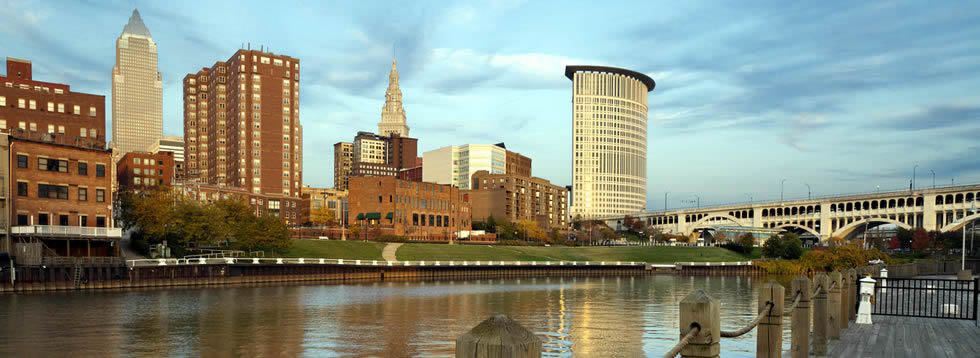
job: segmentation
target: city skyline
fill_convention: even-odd
[[[164,82],[164,135],[182,134],[180,79],[247,44],[303,59],[306,67],[300,102],[308,142],[303,155],[324,159],[306,164],[303,182],[320,187],[332,186],[332,144],[376,127],[392,57],[398,58],[402,89],[420,152],[462,143],[512,143],[509,147],[534,159],[536,175],[562,185],[571,184],[571,83],[563,77],[564,65],[607,65],[635,70],[653,77],[659,86],[649,97],[647,210],[659,210],[667,190],[670,207],[691,206],[684,202],[699,198],[702,206],[725,202],[801,197],[907,187],[917,164],[917,187],[931,186],[933,170],[939,184],[976,182],[980,177],[980,145],[971,142],[970,134],[980,128],[977,88],[980,66],[970,60],[980,47],[974,40],[980,31],[969,26],[973,17],[958,4],[864,4],[844,10],[832,4],[749,4],[736,8],[687,8],[696,4],[609,5],[603,10],[544,3],[492,3],[484,5],[455,4],[439,10],[415,3],[403,8],[339,4],[330,8],[282,8],[277,4],[242,5],[240,23],[253,23],[265,13],[289,11],[296,17],[260,27],[223,26],[203,17],[215,3],[162,9],[137,3],[146,25],[154,30]],[[135,4],[126,2],[113,4],[5,3],[0,17],[11,20],[0,29],[9,39],[2,56],[33,59],[37,78],[71,84],[74,91],[110,95],[114,40]],[[593,13],[634,14],[601,29],[576,25]],[[83,39],[59,37],[62,26]],[[554,139],[542,144],[539,133],[552,133]],[[298,23],[325,24],[312,30]],[[79,16],[90,25],[77,26]]]

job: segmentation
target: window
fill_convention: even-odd
[[[141,175],[142,173],[141,168],[134,168],[133,171],[134,174],[137,175]]]
[[[37,124],[32,122],[31,124],[30,122],[30,131],[36,132],[37,130]]]
[[[28,225],[28,215],[24,214],[18,214],[17,217],[17,225],[20,226],[24,226]]]
[[[59,103],[58,106],[58,112],[60,113],[64,113],[65,111],[65,107],[63,103]]]
[[[54,112],[55,104],[52,102],[47,102],[47,111],[50,112]]]
[[[106,227],[106,217],[102,216],[97,216],[96,221],[96,227]]]
[[[60,134],[64,134],[65,132],[65,128],[66,127],[58,125],[58,133]]]
[[[97,132],[95,128],[89,130],[89,132],[90,136],[94,138],[97,136]]]
[[[61,160],[45,158],[38,158],[38,170],[47,171],[66,173],[68,172],[68,162],[65,160]]]
[[[17,185],[17,190],[18,196],[28,196],[28,183],[26,182],[18,182]]]
[[[96,192],[96,201],[99,202],[105,202],[105,190],[103,189],[97,189]]]
[[[49,219],[49,214],[45,213],[39,213],[38,216],[38,224],[41,225],[48,225],[50,224]]]
[[[0,119],[0,129],[5,129],[7,128],[6,124],[6,120]]]
[[[68,226],[69,224],[69,216],[67,215],[59,215],[59,225],[62,226]]]
[[[99,177],[105,177],[105,165],[101,164],[97,164],[96,167],[96,176]]]
[[[73,108],[73,114],[76,115],[80,115],[80,106],[78,105],[74,105]]]
[[[48,125],[48,131],[47,133],[51,134],[55,133],[55,126],[53,125]]]
[[[5,107],[6,105],[6,100],[5,96],[0,96],[0,107]]]
[[[24,109],[26,106],[26,102],[23,98],[19,98],[18,101],[18,108]]]
[[[78,200],[81,201],[87,201],[87,188],[78,187]]]
[[[38,198],[59,199],[64,200],[68,200],[68,186],[64,186],[44,184],[38,184]]]
[[[30,100],[29,103],[29,108],[32,110],[36,110],[37,108],[36,101],[34,100]]]
[[[81,162],[79,162],[78,165],[78,174],[80,175],[87,176],[87,163]]]
[[[80,131],[80,136],[83,137],[87,137],[87,129],[85,128],[81,128]]]
[[[90,117],[95,117],[96,115],[96,107],[90,107],[89,114]]]
[[[28,168],[28,158],[26,155],[22,155],[18,154],[17,157],[17,167],[20,168]]]
[[[80,223],[81,224],[79,225],[83,227],[88,226],[87,223],[87,216],[79,216]]]

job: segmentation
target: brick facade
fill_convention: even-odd
[[[446,185],[401,180],[395,177],[351,177],[349,189],[349,222],[351,226],[360,225],[364,228],[361,235],[367,237],[377,236],[370,231],[377,231],[383,234],[391,233],[395,235],[406,236],[413,240],[446,241],[453,237],[459,230],[471,230],[471,211],[470,196],[468,192]]]
[[[106,143],[105,130],[105,96],[73,92],[68,85],[37,81],[32,79],[32,65],[29,61],[7,58],[7,76],[0,76],[0,131],[7,132],[16,137],[69,145],[97,148],[104,148]]]
[[[157,186],[170,186],[175,177],[175,166],[174,153],[170,152],[160,152],[156,153],[142,152],[131,152],[124,155],[117,164],[117,182],[120,190],[131,189],[136,189]]]
[[[11,163],[11,223],[15,226],[46,225],[104,227],[112,227],[111,151],[76,147],[11,138],[10,150],[12,158]]]
[[[303,219],[303,202],[302,198],[296,198],[256,194],[242,188],[232,188],[194,182],[178,182],[173,185],[179,193],[193,200],[203,203],[211,203],[221,199],[240,198],[248,202],[253,209],[255,215],[259,216],[268,214],[278,216],[288,225],[299,225]]]
[[[506,218],[514,222],[525,220],[535,221],[539,227],[547,229],[554,227],[564,230],[568,225],[568,191],[565,187],[553,185],[545,179],[507,174],[491,174],[486,171],[478,171],[473,174],[471,179],[473,214],[474,220],[483,221],[492,214],[496,218]]]

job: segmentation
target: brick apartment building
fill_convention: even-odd
[[[1,168],[6,195],[4,216],[9,225],[9,236],[0,250],[12,253],[17,264],[32,265],[60,263],[57,256],[94,257],[117,256],[122,231],[113,228],[112,195],[111,191],[113,182],[111,152],[105,148],[105,96],[73,92],[68,85],[33,80],[31,61],[7,58],[7,74],[0,77],[0,134],[4,154],[8,159]]]
[[[568,225],[568,190],[564,187],[554,185],[542,178],[505,174],[492,174],[482,169],[472,175],[471,195],[474,220],[483,221],[492,214],[496,219],[505,218],[513,222],[524,220],[531,220],[536,222],[538,226],[547,229],[554,227],[564,230]]]
[[[22,138],[28,137],[42,139],[63,144],[91,147],[105,147],[105,96],[72,92],[69,85],[38,81],[32,79],[32,62],[8,57],[6,61],[7,74],[0,77],[0,130]]]
[[[413,240],[438,241],[449,241],[458,231],[471,229],[471,204],[468,192],[446,185],[401,180],[395,177],[351,177],[349,189],[349,221],[351,226],[360,225],[364,228],[361,234],[361,238],[372,238],[379,234],[389,234],[406,236]]]
[[[303,200],[299,198],[291,198],[271,197],[266,195],[253,193],[243,188],[225,187],[204,183],[183,181],[174,183],[175,190],[190,199],[207,204],[223,199],[238,198],[247,202],[254,209],[253,213],[258,216],[265,215],[277,215],[288,225],[297,225],[301,223],[303,211]]]
[[[334,144],[334,188],[340,190],[347,190],[348,184],[348,179],[352,173],[352,143],[346,142],[339,142]]]
[[[184,78],[183,85],[184,98],[185,150],[187,176],[189,180],[226,188],[241,188],[251,193],[259,201],[273,204],[298,203],[301,198],[302,174],[302,129],[299,116],[299,59],[251,49],[241,49],[225,62],[218,62]],[[261,212],[293,212],[265,205],[256,207]],[[295,224],[303,221],[298,214],[282,218],[288,223]]]
[[[349,143],[342,142],[335,144],[335,171],[348,172],[347,176],[398,176],[401,170],[416,167],[417,155],[417,138],[402,137],[395,132],[388,136],[382,136],[367,132],[358,132],[353,142],[349,144],[350,150],[350,158],[349,162],[344,161],[338,162],[336,156],[336,150],[345,148]],[[344,165],[350,165],[349,171]]]
[[[348,202],[348,191],[342,190],[323,188],[316,188],[304,185],[302,189],[303,205],[304,210],[303,217],[308,221],[312,220],[310,214],[315,210],[326,207],[334,212],[335,220],[343,226],[347,226]]]
[[[175,178],[175,161],[173,152],[160,152],[156,153],[142,152],[131,152],[126,154],[118,161],[116,173],[119,190],[136,189],[159,186],[170,186]]]

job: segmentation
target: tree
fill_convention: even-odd
[[[667,237],[661,228],[654,227],[650,227],[652,228],[649,228],[649,233],[653,240],[659,242],[663,242],[667,240]]]
[[[169,188],[161,187],[140,192],[130,191],[120,193],[119,200],[120,209],[116,217],[123,225],[123,230],[135,229],[142,232],[143,237],[151,243],[158,243],[175,228],[173,220],[174,214],[174,204],[178,196]]]
[[[636,220],[633,216],[629,215],[625,215],[624,219],[623,220],[623,226],[624,226],[626,230],[632,230],[633,226],[633,225]]]
[[[752,252],[755,244],[755,240],[754,236],[750,233],[746,233],[739,238],[739,243],[743,249],[743,253],[747,254]]]
[[[763,255],[767,258],[777,258],[781,257],[784,250],[783,246],[783,241],[779,235],[772,235],[763,245]]]
[[[517,239],[543,239],[547,237],[547,233],[537,225],[537,223],[531,220],[525,220],[518,221],[517,227],[520,237]]]
[[[713,241],[716,242],[723,242],[727,241],[727,235],[723,233],[725,232],[718,231],[717,233],[712,236]]]
[[[799,236],[793,233],[787,233],[781,237],[782,242],[781,245],[783,249],[781,256],[782,258],[791,260],[800,258],[803,253],[802,241]]]
[[[638,233],[643,231],[646,227],[646,226],[642,219],[636,219],[638,220],[634,220],[632,224],[630,229],[633,231]]]
[[[901,247],[901,243],[898,239],[897,237],[892,237],[889,243],[888,248],[889,250],[893,250],[897,249]]]
[[[361,228],[359,224],[354,224],[356,225],[352,225],[350,229],[349,229],[351,237],[357,239],[359,239],[360,231],[361,233]]]
[[[322,206],[322,207],[312,210],[311,215],[311,221],[314,225],[321,226],[325,226],[330,225],[335,222],[335,211],[326,207],[327,206]]]
[[[901,227],[896,228],[896,237],[900,243],[900,247],[905,249],[912,248],[913,236],[912,232],[908,230]]]
[[[933,243],[928,234],[923,228],[917,228],[913,234],[912,248],[916,250],[923,250],[928,249],[933,247]]]

